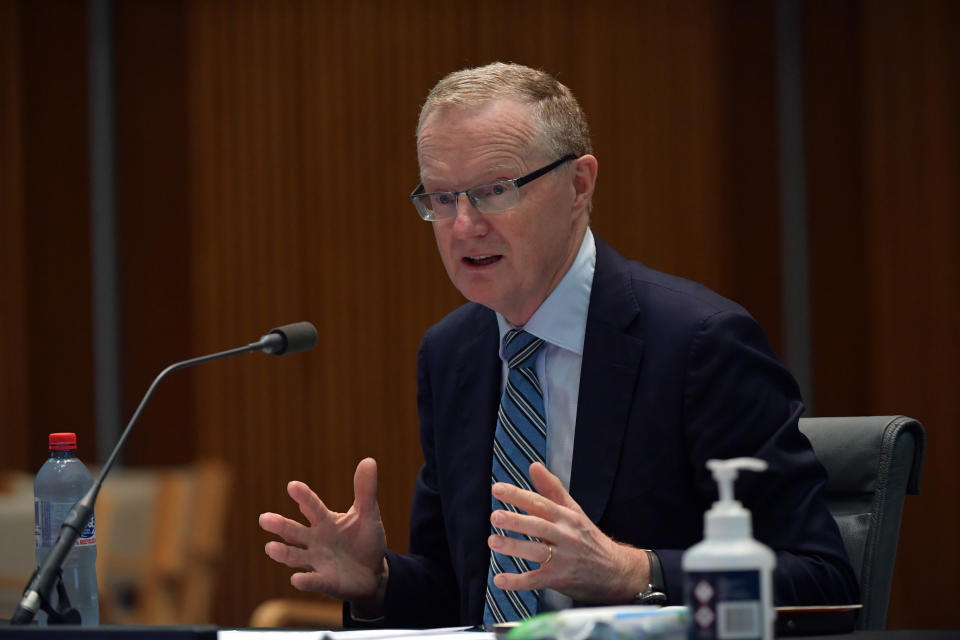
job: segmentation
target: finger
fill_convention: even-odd
[[[271,541],[266,544],[264,548],[266,555],[275,561],[295,569],[302,569],[313,570],[309,562],[307,552],[303,549],[298,548],[275,541]]]
[[[281,535],[280,531],[283,526],[284,522],[287,518],[271,512],[267,512],[259,515],[258,519],[258,523],[261,528],[270,533],[277,535]]]
[[[518,574],[512,573],[501,573],[494,576],[494,584],[498,587],[505,590],[530,590],[548,587],[544,578],[543,569],[536,570]]]
[[[305,548],[309,534],[309,530],[302,524],[274,513],[265,513],[260,515],[258,521],[261,528],[268,532],[283,538],[287,543]]]
[[[355,507],[359,513],[378,513],[377,492],[377,464],[373,458],[364,458],[358,465],[354,477]]]
[[[287,486],[287,491],[290,496],[299,506],[301,512],[306,518],[311,525],[315,526],[320,522],[328,518],[330,512],[316,494],[309,486],[302,482],[296,481],[290,481]]]
[[[319,592],[325,593],[329,591],[329,586],[326,581],[322,579],[319,575],[313,572],[301,572],[292,574],[290,579],[291,585],[300,591]]]
[[[562,515],[562,506],[535,492],[527,491],[509,483],[498,482],[492,486],[492,496],[505,504],[512,505],[528,513],[550,521],[557,521]]]
[[[496,510],[491,513],[490,520],[492,525],[499,529],[535,538],[554,540],[558,539],[556,528],[551,522],[537,516],[517,513],[506,510]]]
[[[534,462],[530,466],[528,471],[532,482],[538,493],[554,503],[579,511],[581,510],[578,504],[573,499],[563,485],[561,480],[554,474],[549,471],[541,462]]]
[[[556,551],[550,552],[547,543],[498,535],[494,534],[488,537],[488,544],[489,548],[499,553],[542,564],[548,557],[552,558]]]

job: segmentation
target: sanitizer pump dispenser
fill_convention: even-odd
[[[741,640],[768,640],[773,638],[775,611],[773,606],[772,575],[777,559],[771,549],[755,540],[752,535],[751,513],[734,496],[733,486],[739,470],[764,471],[767,467],[766,462],[752,458],[736,458],[728,460],[708,460],[707,465],[718,485],[719,499],[704,515],[704,540],[688,549],[682,556],[685,601],[690,611],[690,640],[736,639]]]

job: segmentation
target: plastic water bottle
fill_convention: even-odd
[[[93,484],[92,476],[76,455],[76,433],[51,433],[49,437],[50,456],[40,469],[35,479],[35,521],[36,555],[39,567],[49,553],[59,534],[61,526],[69,511]],[[95,528],[95,517],[89,522],[66,557],[62,569],[63,582],[72,605],[81,615],[81,624],[85,626],[95,626],[99,624],[99,608],[95,562],[97,554]],[[49,595],[55,610],[59,599],[55,587]],[[40,625],[47,625],[47,615],[39,610],[37,619]]]

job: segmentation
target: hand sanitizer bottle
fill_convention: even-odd
[[[775,611],[773,605],[772,574],[777,560],[773,551],[753,538],[750,511],[734,498],[733,485],[739,470],[764,471],[767,467],[766,462],[752,458],[737,458],[729,460],[708,460],[707,465],[718,484],[719,499],[704,515],[704,540],[688,549],[682,556],[682,567],[684,571],[684,597],[690,613],[689,640],[731,639],[742,640],[769,640],[773,638]]]

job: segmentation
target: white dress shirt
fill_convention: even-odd
[[[510,329],[519,328],[545,341],[545,345],[536,356],[535,369],[544,391],[544,404],[547,422],[546,467],[562,481],[565,488],[569,491],[583,349],[589,304],[596,259],[596,248],[591,230],[587,227],[576,258],[563,278],[523,327],[514,327],[500,314],[496,313],[500,335],[500,357],[502,361],[502,391],[506,384],[508,369],[503,350],[503,337]],[[571,599],[552,590],[545,590],[546,609],[558,609],[570,607]]]

